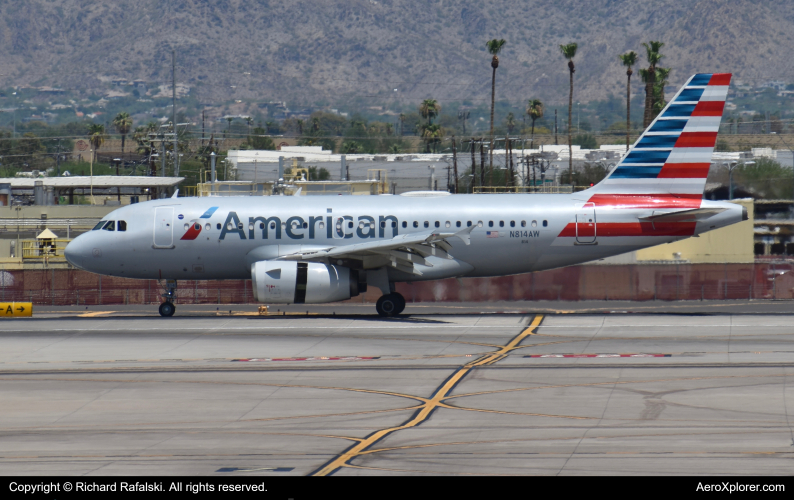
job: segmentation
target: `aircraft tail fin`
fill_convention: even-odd
[[[604,180],[591,189],[595,198],[607,197],[660,196],[701,200],[703,193],[731,78],[730,73],[694,74],[671,100],[664,109],[639,138],[618,164]]]

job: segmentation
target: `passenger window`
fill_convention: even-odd
[[[210,223],[206,223],[205,226],[205,230],[207,231],[211,230],[211,225]]]
[[[308,223],[306,222],[303,223],[303,227],[304,229],[308,228]]]
[[[429,227],[429,222],[427,221],[424,222],[424,227],[427,228]]]
[[[461,221],[457,221],[456,223],[456,227],[461,227]]]
[[[402,226],[403,228],[407,228],[407,221],[403,221],[402,224]]]
[[[115,221],[108,221],[104,228],[102,229],[109,231],[115,231]]]
[[[217,223],[216,225],[216,229],[219,230],[221,230],[221,223]]]
[[[386,223],[385,221],[381,221],[381,228],[385,228],[386,227]]]
[[[504,227],[504,221],[499,221],[499,227]]]
[[[472,225],[472,221],[467,221],[467,227],[471,227]]]
[[[196,231],[200,231],[201,230],[201,226],[198,222],[194,224],[194,228]],[[118,228],[119,231],[126,230],[126,223],[125,222],[125,227],[123,230],[122,227],[122,222],[124,221],[119,221]]]
[[[438,228],[440,227],[440,223],[439,221],[435,221],[435,227]]]
[[[515,227],[515,221],[510,221],[510,227]]]
[[[98,230],[102,229],[107,222],[103,220],[96,224],[96,226],[91,230]]]
[[[483,227],[483,221],[478,221],[478,227]]]
[[[354,227],[354,223],[351,221],[349,222],[348,223],[348,228],[351,229]]]
[[[531,226],[533,227],[537,227],[537,222],[538,221],[534,220],[531,222]]]
[[[392,220],[391,226],[392,228],[396,228],[397,226],[397,222],[393,221]]]
[[[418,229],[419,225],[418,221],[414,221],[413,223],[413,227]]]
[[[543,220],[542,225],[544,226],[542,227],[546,227],[548,226],[548,222],[547,220]]]
[[[526,221],[523,221],[522,219],[521,223],[521,227],[526,227]]]
[[[260,226],[259,224],[260,229],[264,229],[265,225],[263,222],[260,222]]]
[[[322,229],[324,229],[325,225],[324,222],[320,222],[319,224],[319,228]]]
[[[450,221],[446,221],[445,223],[445,227],[447,228],[451,227],[451,225]]]
[[[489,227],[493,227],[494,225],[493,221],[489,221],[488,225]]]
[[[271,230],[275,230],[276,228],[276,224],[275,222],[271,222],[270,224],[270,228]]]

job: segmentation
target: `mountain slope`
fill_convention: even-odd
[[[74,89],[100,88],[100,78],[115,77],[162,83],[170,81],[171,47],[178,49],[178,80],[189,83],[203,102],[222,102],[232,99],[289,100],[294,104],[334,103],[356,98],[373,103],[395,98],[411,103],[424,98],[488,100],[490,85],[490,57],[484,49],[487,38],[504,38],[508,41],[497,75],[497,98],[516,100],[537,96],[549,102],[567,102],[567,68],[557,45],[575,40],[581,45],[576,60],[576,101],[623,94],[626,77],[616,55],[632,49],[642,54],[641,41],[664,40],[664,65],[673,67],[670,84],[677,85],[694,72],[726,71],[745,81],[794,80],[794,64],[786,53],[794,38],[794,2],[735,0],[660,0],[643,4],[626,0],[531,0],[519,3],[500,0],[478,3],[461,0],[414,1],[404,0],[282,0],[13,0],[0,4],[0,85],[48,85]]]

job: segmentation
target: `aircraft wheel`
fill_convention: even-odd
[[[175,312],[175,305],[171,302],[163,302],[159,308],[159,312],[161,316],[166,317],[172,317]]]
[[[392,317],[399,313],[399,308],[400,300],[394,296],[396,294],[386,294],[379,298],[376,304],[376,309],[379,315],[385,317]]]
[[[391,294],[393,296],[397,299],[398,303],[398,307],[395,313],[395,315],[397,315],[401,314],[404,310],[406,306],[406,302],[404,297],[400,294],[396,292],[395,292]]]

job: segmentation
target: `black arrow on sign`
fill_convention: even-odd
[[[21,306],[17,309],[20,312],[24,312],[25,308]]]

